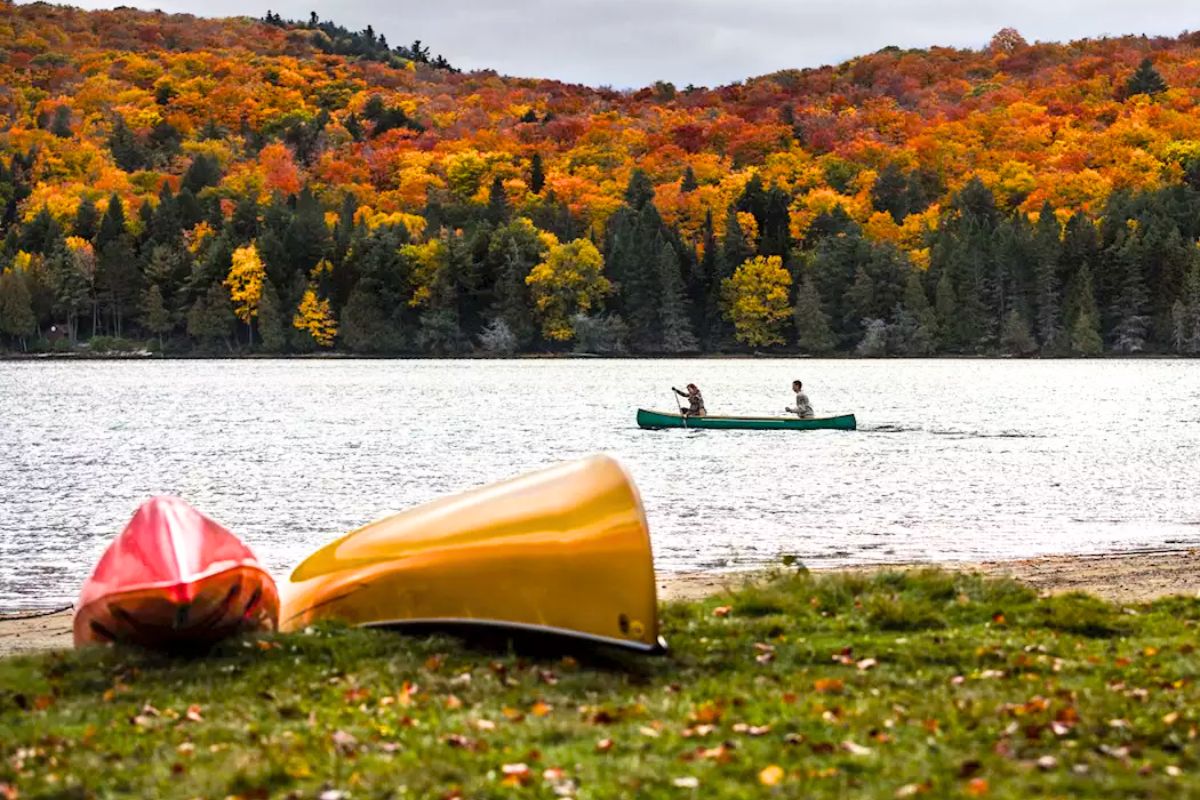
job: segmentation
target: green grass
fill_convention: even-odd
[[[0,660],[0,797],[159,797],[543,798],[898,797],[1174,797],[1200,794],[1196,638],[1200,601],[1178,597],[1126,610],[1079,594],[1040,600],[1019,584],[935,571],[870,574],[788,574],[701,602],[667,604],[662,619],[673,652],[663,659],[604,652],[535,655],[438,636],[405,637],[390,632],[321,627],[306,633],[232,642],[202,660],[171,659],[137,652],[96,650]]]

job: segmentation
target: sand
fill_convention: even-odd
[[[1129,604],[1149,601],[1164,595],[1200,595],[1200,550],[1149,550],[1089,556],[1051,556],[1009,561],[939,564],[940,567],[1014,578],[1028,584],[1043,593],[1085,591],[1113,602]],[[30,618],[0,619],[0,656],[66,648],[72,645],[72,611],[61,611],[49,615]],[[658,576],[659,599],[677,600],[702,598],[737,586],[753,577],[753,573],[663,573]],[[858,567],[867,570],[897,567],[892,565],[886,567]],[[899,567],[908,568],[928,565],[911,564]]]

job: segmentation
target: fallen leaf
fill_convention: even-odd
[[[872,749],[859,745],[851,740],[848,740],[841,742],[841,749],[850,754],[856,756],[867,756],[872,753]]]
[[[524,786],[532,780],[532,774],[528,766],[524,763],[502,764],[501,771],[504,776],[502,783],[511,786]]]
[[[783,779],[785,774],[783,769],[777,765],[770,765],[760,771],[758,777],[760,783],[765,786],[777,786]]]
[[[982,778],[974,778],[968,782],[965,791],[968,796],[977,797],[981,797],[985,796],[989,793],[990,789],[987,779]]]
[[[345,754],[352,753],[355,749],[357,744],[357,740],[353,735],[341,730],[333,732],[331,737],[334,745],[338,752]]]
[[[1051,755],[1046,755],[1039,758],[1036,763],[1039,769],[1046,771],[1052,770],[1057,768],[1059,763],[1057,758]]]
[[[427,658],[424,663],[424,667],[427,671],[434,672],[438,671],[444,662],[445,656],[440,654],[436,654]]]
[[[834,678],[822,678],[814,681],[813,687],[816,692],[824,694],[841,694],[844,690],[844,681]]]
[[[876,659],[872,658],[864,658],[856,663],[856,666],[859,671],[866,671],[875,667],[878,663]]]
[[[682,738],[704,737],[710,734],[715,730],[715,726],[708,724],[702,724],[689,727],[684,729],[681,733]]]
[[[478,719],[473,722],[474,727],[478,730],[483,731],[490,731],[496,729],[496,723],[490,720],[484,719]]]
[[[919,784],[908,784],[901,787],[895,792],[894,797],[899,798],[907,798],[922,794],[928,793],[932,788],[932,784],[927,781]]]
[[[1180,716],[1179,712],[1170,712],[1162,717],[1162,721],[1165,725],[1170,726],[1174,725],[1179,720]]]
[[[720,618],[728,617],[733,610],[732,606],[727,605],[718,607],[713,610],[713,616]]]
[[[673,779],[673,785],[679,788],[695,789],[699,787],[700,783],[698,778],[690,776]]]
[[[551,705],[539,700],[532,705],[530,711],[535,717],[544,717],[551,713],[553,709]]]
[[[456,710],[462,708],[463,704],[462,700],[452,693],[444,698],[444,707],[449,710]]]
[[[199,722],[203,721],[201,713],[202,709],[200,705],[194,704],[188,707],[185,714],[185,719],[194,722]]]
[[[609,738],[605,738],[598,741],[595,748],[596,751],[602,753],[606,753],[612,750],[614,744],[613,740]]]

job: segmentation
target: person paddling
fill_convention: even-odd
[[[693,383],[689,383],[686,388],[686,392],[680,390],[674,387],[671,389],[679,396],[687,398],[689,403],[689,408],[682,411],[684,416],[705,416],[706,414],[703,398],[697,386]]]
[[[796,407],[787,407],[786,412],[795,414],[802,419],[808,419],[814,417],[813,409],[807,395],[803,392],[801,380],[795,380],[792,384],[792,389],[795,393]]]

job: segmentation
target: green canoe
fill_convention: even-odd
[[[795,417],[742,417],[720,416],[688,417],[675,413],[639,409],[637,413],[637,422],[640,427],[649,429],[682,428],[775,430],[780,429],[809,430],[819,429],[856,430],[856,417],[852,414],[831,417],[802,419]]]

